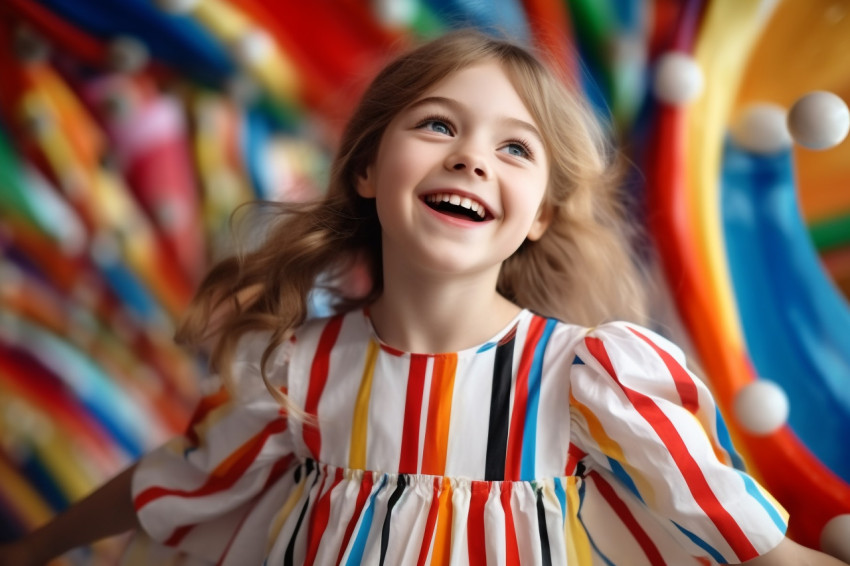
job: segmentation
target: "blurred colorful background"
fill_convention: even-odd
[[[655,325],[689,351],[719,400],[730,434],[753,473],[791,513],[790,536],[850,560],[850,261],[850,147],[846,101],[850,99],[850,3],[846,0],[490,0],[320,0],[305,2],[245,0],[5,0],[0,3],[0,541],[13,538],[40,524],[183,427],[206,384],[203,361],[189,356],[171,342],[175,325],[205,269],[230,248],[229,216],[240,203],[253,199],[302,200],[321,194],[335,142],[350,109],[373,73],[402,48],[462,25],[497,31],[536,47],[589,97],[635,165],[628,181],[637,219],[647,227],[653,244],[640,258],[656,276]],[[125,541],[118,539],[73,552],[61,564],[117,564]]]

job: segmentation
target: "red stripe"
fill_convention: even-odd
[[[505,528],[506,538],[505,542],[506,560],[506,566],[520,566],[519,552],[514,523],[511,505],[511,492],[512,484],[504,481],[501,485],[501,490],[500,498],[505,517]]]
[[[305,412],[311,415],[317,416],[317,410],[319,401],[328,378],[331,351],[339,335],[344,315],[337,315],[329,320],[322,332],[311,368],[309,385],[305,403]],[[321,436],[317,425],[305,423],[302,436],[306,445],[315,459],[319,460],[321,447]]]
[[[469,566],[486,566],[485,526],[484,523],[484,510],[491,486],[491,482],[481,481],[473,481],[471,485],[471,497],[467,524],[468,534],[468,544]]]
[[[756,556],[757,552],[741,528],[719,501],[711,489],[698,463],[696,462],[673,424],[651,398],[639,392],[629,389],[620,382],[602,341],[593,337],[587,337],[585,341],[587,348],[623,391],[631,403],[657,434],[675,462],[683,477],[695,501],[724,536],[739,558]]]
[[[433,483],[433,488],[432,501],[426,522],[425,530],[423,534],[423,538],[421,543],[419,556],[417,562],[417,566],[424,566],[432,542],[439,506],[439,496],[441,485],[439,478],[434,478]]]
[[[428,355],[411,354],[406,396],[399,469],[399,473],[408,474],[418,474],[418,463],[421,411]]]
[[[194,524],[192,525],[186,525],[179,527],[173,531],[171,535],[165,540],[163,542],[164,545],[173,547],[178,545],[185,537],[195,526]]]
[[[592,477],[600,493],[623,522],[640,546],[652,566],[665,566],[665,562],[658,549],[649,536],[641,526],[628,507],[617,495],[614,489],[596,472],[592,472],[588,475]]]
[[[579,461],[588,454],[571,442],[569,445],[567,461],[565,468],[565,476],[569,476],[574,475]]]
[[[652,347],[655,352],[661,357],[672,377],[681,400],[682,405],[689,411],[695,414],[699,408],[698,392],[697,387],[689,373],[680,365],[670,353],[659,347],[647,337],[630,327],[630,331]]]
[[[347,526],[341,544],[336,564],[340,564],[349,542],[351,536],[373,487],[373,474],[368,472],[363,474],[363,478],[360,487],[355,504],[355,508]]]
[[[265,428],[240,447],[234,454],[241,452],[236,460],[228,465],[225,473],[216,474],[214,470],[201,487],[193,490],[173,489],[157,486],[149,488],[141,492],[134,500],[134,505],[137,511],[153,501],[166,496],[179,496],[188,498],[205,496],[229,489],[250,467],[270,436],[287,430],[286,419],[277,419],[267,424]]]
[[[525,426],[528,392],[528,378],[535,350],[544,328],[545,319],[535,315],[531,321],[520,361],[516,378],[513,407],[510,417],[510,425],[505,468],[505,480],[515,481],[520,480],[522,447]]]
[[[288,455],[278,460],[273,466],[262,491],[265,491],[272,483],[278,479],[290,468],[295,456],[291,454]],[[182,541],[197,524],[184,525],[175,529],[172,534],[162,543],[167,546],[178,546]],[[235,530],[222,555],[221,561],[223,560],[239,531],[242,523],[240,523],[240,527]]]
[[[343,472],[341,468],[337,468],[333,482],[329,489],[323,495],[316,504],[311,521],[309,529],[308,538],[307,553],[304,562],[305,565],[312,565],[318,552],[319,544],[327,526],[329,519],[331,494],[343,478]],[[326,479],[323,479],[319,492],[320,494]]]

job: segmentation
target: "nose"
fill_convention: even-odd
[[[485,179],[489,176],[489,169],[484,158],[477,151],[465,146],[450,154],[447,158],[445,164],[446,168],[455,171],[468,171],[477,177]]]

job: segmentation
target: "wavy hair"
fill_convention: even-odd
[[[457,70],[488,60],[496,60],[503,68],[540,129],[550,161],[549,181],[544,203],[552,210],[552,222],[539,241],[527,241],[502,265],[496,290],[517,304],[542,314],[585,325],[593,325],[612,318],[642,320],[644,301],[640,276],[631,249],[634,225],[627,221],[619,181],[618,155],[582,94],[572,90],[529,50],[514,43],[465,29],[432,40],[394,59],[371,82],[345,128],[332,166],[326,196],[314,202],[295,204],[258,203],[273,219],[260,246],[217,263],[203,280],[176,335],[179,341],[191,344],[209,343],[212,364],[228,381],[228,369],[240,337],[248,331],[270,331],[272,339],[262,358],[262,368],[273,351],[308,317],[308,294],[318,285],[328,286],[337,298],[336,310],[342,311],[370,304],[382,292],[381,232],[374,200],[361,198],[356,191],[357,179],[375,158],[384,131],[393,118],[435,84]],[[353,297],[346,291],[344,281],[356,265],[364,265],[369,276],[367,289]],[[269,388],[287,408],[298,411],[285,396]]]

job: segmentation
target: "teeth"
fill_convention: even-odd
[[[486,215],[486,210],[483,205],[467,197],[462,197],[456,194],[442,193],[435,193],[427,196],[425,201],[435,204],[441,202],[445,202],[468,209],[476,213],[482,220]]]

